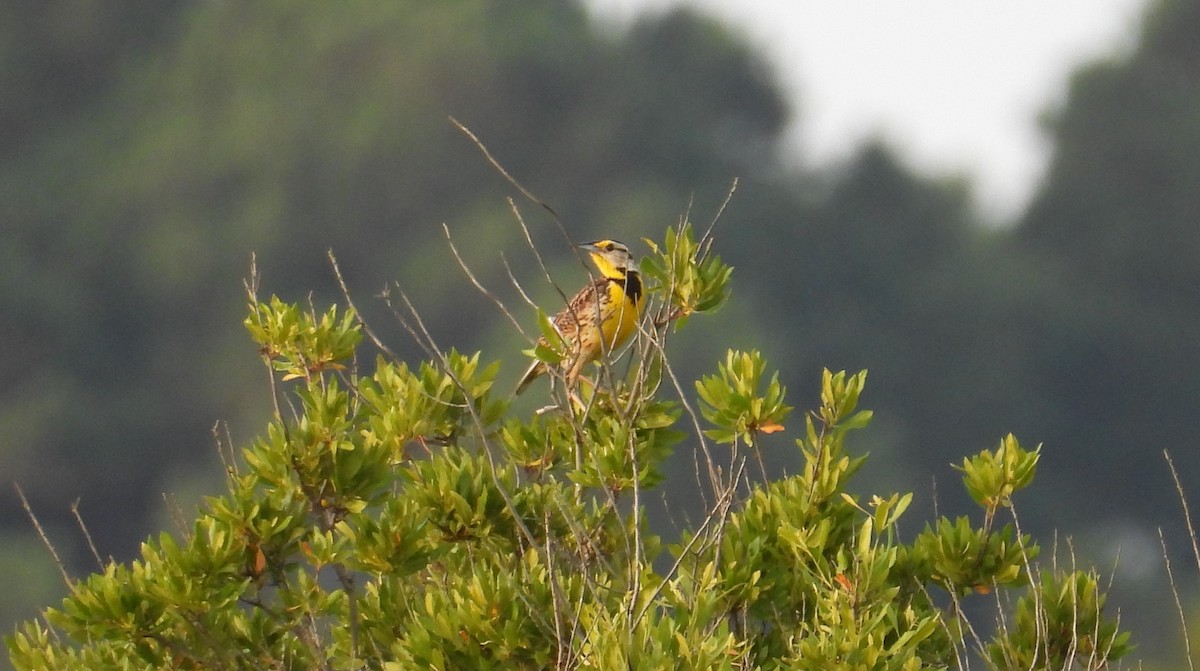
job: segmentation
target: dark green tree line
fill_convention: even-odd
[[[1071,432],[1072,458],[1090,458],[1096,465],[1086,470],[1086,477],[1104,491],[1123,487],[1143,493],[1136,501],[1098,500],[1101,513],[1141,515],[1170,505],[1174,495],[1162,486],[1161,449],[1171,449],[1191,482],[1200,471],[1187,419],[1200,402],[1200,347],[1200,264],[1200,195],[1194,186],[1200,173],[1200,118],[1194,113],[1200,100],[1200,84],[1192,74],[1200,64],[1200,53],[1190,36],[1200,25],[1200,8],[1194,3],[1168,0],[1155,3],[1146,17],[1138,46],[1128,57],[1095,64],[1074,75],[1067,104],[1048,122],[1056,150],[1045,185],[1019,225],[1016,243],[1039,263],[1068,299],[1053,324],[1044,325],[1044,347],[1038,354],[1039,383],[1074,402],[1062,408],[1067,414],[1047,438],[1059,440]]]

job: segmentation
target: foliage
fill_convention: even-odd
[[[1128,648],[1129,632],[1119,632],[1116,623],[1102,617],[1106,598],[1097,575],[1091,572],[1075,571],[1064,575],[1046,574],[1032,591],[1018,599],[1012,628],[988,646],[990,659],[995,668],[1070,668],[1076,664],[1088,668],[1102,668],[1105,659],[1123,654]]]
[[[759,433],[772,433],[783,430],[782,421],[792,408],[783,404],[785,389],[779,382],[777,373],[768,381],[766,390],[760,395],[758,387],[767,363],[757,351],[737,352],[729,350],[725,363],[718,365],[718,375],[706,376],[696,383],[696,389],[702,404],[701,411],[706,420],[718,428],[706,430],[705,434],[719,443],[732,443],[739,439],[753,448]]]
[[[157,535],[143,543],[140,558],[75,582],[67,599],[5,640],[17,669],[177,668],[366,669],[847,669],[908,671],[951,668],[968,652],[960,600],[984,590],[1013,588],[1031,580],[1037,548],[1028,537],[990,529],[991,513],[1030,481],[1033,457],[1011,439],[964,462],[964,481],[986,505],[984,527],[939,518],[911,544],[902,541],[896,525],[913,498],[908,493],[862,499],[847,487],[866,457],[852,455],[846,441],[872,417],[858,407],[866,373],[824,372],[817,408],[806,415],[798,446],[804,471],[769,483],[748,477],[742,445],[763,449],[755,433],[779,424],[788,409],[774,374],[763,391],[765,361],[756,353],[733,353],[696,387],[724,456],[715,457],[704,436],[676,426],[690,402],[662,392],[663,335],[680,321],[648,321],[627,375],[598,381],[586,397],[561,392],[556,405],[525,418],[492,393],[497,367],[427,342],[435,356],[417,368],[380,356],[369,374],[358,371],[353,356],[364,326],[349,311],[309,312],[275,298],[263,303],[253,297],[246,323],[283,395],[272,422],[229,468],[226,494],[211,498],[187,532]],[[1049,571],[1018,599],[1008,627],[973,648],[995,668],[1099,668],[1128,653],[1127,638],[1104,613],[1104,599],[1093,574]],[[686,438],[706,454],[696,483],[709,505],[706,517],[670,544],[647,529],[644,500],[664,476],[660,463]],[[678,295],[656,284],[650,314],[679,314]],[[695,274],[722,284],[694,286],[698,294],[723,294],[728,269]]]
[[[662,248],[653,240],[643,239],[653,252],[643,260],[641,269],[650,281],[661,287],[670,297],[669,304],[675,309],[670,318],[679,320],[681,328],[691,314],[709,312],[719,309],[728,298],[728,285],[733,268],[722,263],[719,256],[711,255],[709,247],[695,241],[692,226],[684,225],[677,231],[669,228]]]
[[[976,503],[984,507],[990,517],[998,507],[1012,507],[1012,493],[1028,486],[1033,478],[1040,455],[1040,447],[1032,452],[1025,451],[1010,433],[1000,443],[995,452],[984,452],[971,458],[964,459],[961,467],[955,467],[963,473],[964,483],[968,493]]]

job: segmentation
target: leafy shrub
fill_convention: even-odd
[[[5,642],[17,669],[181,668],[186,669],[817,669],[910,670],[949,668],[974,655],[996,669],[1098,668],[1129,652],[1128,637],[1104,616],[1104,597],[1095,574],[1082,571],[1047,573],[1030,582],[1039,548],[1010,524],[994,529],[994,518],[1033,477],[1040,453],[1023,449],[1013,436],[962,463],[965,487],[985,511],[979,527],[967,517],[934,520],[908,544],[895,531],[912,494],[859,497],[846,488],[865,458],[849,452],[845,440],[872,418],[857,406],[867,375],[824,372],[817,407],[803,416],[796,445],[805,463],[801,474],[770,481],[747,473],[748,456],[762,448],[760,435],[786,431],[785,391],[758,352],[730,352],[717,371],[696,383],[700,419],[662,352],[663,334],[686,317],[716,310],[727,300],[730,271],[684,223],[642,264],[654,301],[625,375],[606,364],[575,391],[552,385],[552,406],[529,416],[517,415],[493,386],[499,366],[425,342],[434,357],[414,368],[380,355],[366,374],[355,364],[364,329],[351,308],[317,314],[281,300],[251,301],[246,325],[276,379],[276,417],[228,470],[228,492],[209,499],[188,533],[147,539],[138,559],[77,581],[62,606],[23,626]],[[647,530],[644,496],[664,479],[663,460],[686,439],[698,446],[697,492],[708,503],[705,519],[670,543]],[[990,641],[982,640],[961,609],[962,601],[991,591],[1027,588]]]

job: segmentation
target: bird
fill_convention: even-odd
[[[568,346],[567,357],[562,363],[568,385],[573,384],[586,365],[623,344],[636,329],[645,300],[642,281],[631,253],[626,245],[614,240],[604,239],[578,245],[580,249],[587,251],[600,275],[583,287],[553,319],[553,325]],[[520,394],[533,381],[547,372],[547,364],[536,360],[521,378],[515,393]],[[543,345],[547,344],[544,337],[537,342]]]

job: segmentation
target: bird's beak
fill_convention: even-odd
[[[576,246],[581,249],[593,253],[597,253],[601,250],[593,243],[584,243]]]

